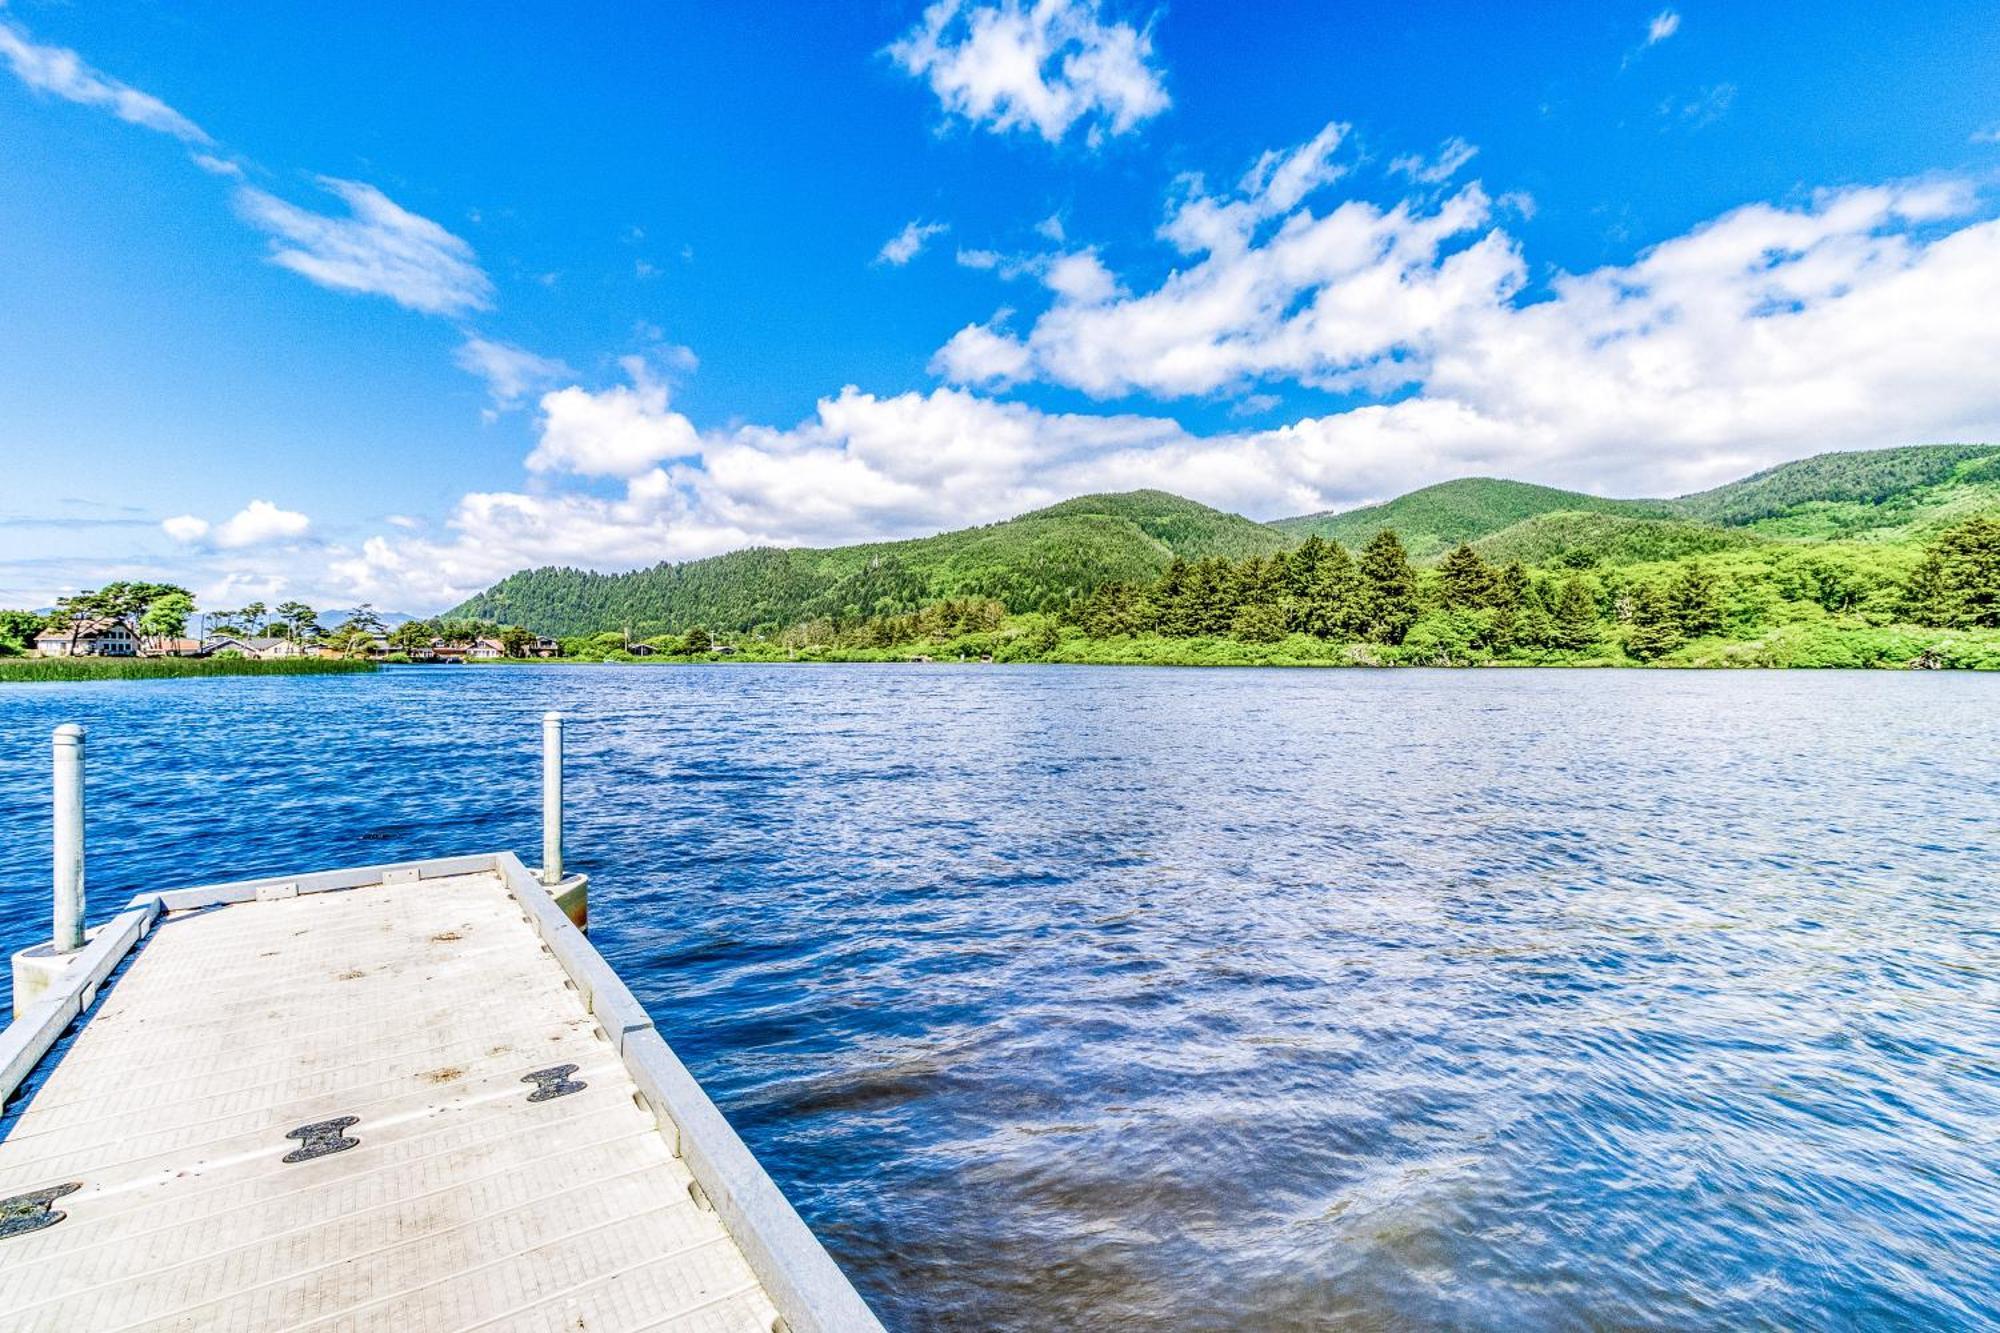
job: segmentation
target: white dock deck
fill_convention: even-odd
[[[25,1104],[14,1104],[0,1147],[0,1200],[74,1183],[48,1206],[62,1221],[0,1239],[0,1329],[292,1329],[811,1330],[879,1327],[608,969],[510,855],[166,895],[165,910],[93,1012],[87,991],[72,1000],[86,1022]],[[287,1153],[347,1140],[352,1146],[289,1163]],[[344,1129],[287,1137],[304,1126],[349,1117]],[[16,1069],[39,1052],[9,1050]],[[531,1102],[543,1085],[569,1091]]]

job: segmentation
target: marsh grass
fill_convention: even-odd
[[[0,683],[154,679],[220,676],[289,676],[371,672],[377,668],[372,661],[309,658],[268,661],[240,658],[84,658],[32,658],[0,659]]]

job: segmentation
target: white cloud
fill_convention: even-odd
[[[947,113],[998,133],[1028,129],[1052,144],[1061,141],[1078,122],[1087,122],[1089,141],[1127,133],[1171,105],[1159,71],[1154,65],[1150,33],[1123,22],[1105,22],[1096,0],[1000,0],[996,3],[938,0],[887,53],[910,75],[925,78]]]
[[[995,386],[1011,385],[1027,377],[1033,368],[1031,354],[1023,343],[1005,332],[1001,326],[1007,313],[1003,309],[990,324],[970,324],[958,331],[933,357],[930,366],[931,371],[960,384]]]
[[[1045,239],[1060,246],[1065,240],[1065,225],[1059,212],[1045,218],[1036,224],[1034,230]]]
[[[302,537],[307,533],[311,523],[305,514],[281,509],[269,501],[256,499],[232,517],[215,526],[210,536],[216,546],[225,549],[236,549]]]
[[[167,536],[178,542],[190,544],[199,541],[208,534],[210,527],[208,521],[193,515],[181,515],[165,519],[160,526]]]
[[[551,410],[537,453],[569,450],[549,438],[583,416],[618,421],[620,435],[672,436],[674,455],[639,446],[620,456],[624,464],[652,452],[660,464],[624,470],[624,494],[486,492],[466,496],[447,523],[447,538],[377,537],[332,563],[345,595],[397,606],[443,607],[522,567],[554,563],[617,569],[697,557],[757,544],[835,543],[901,536],[999,519],[1092,488],[1105,454],[1188,439],[1174,422],[1137,417],[1050,414],[954,389],[880,397],[849,387],[818,404],[814,416],[786,431],[755,425],[697,435],[657,397],[635,402],[635,388],[563,389],[561,412]]]
[[[349,216],[335,217],[301,208],[254,187],[239,187],[235,196],[243,217],[271,236],[271,261],[335,291],[386,296],[406,308],[432,314],[457,314],[490,307],[493,284],[480,267],[470,245],[435,222],[402,209],[371,185],[321,176],[319,183],[346,204]]]
[[[698,453],[699,439],[691,421],[670,408],[667,386],[652,374],[643,357],[629,356],[620,361],[632,383],[595,393],[574,385],[545,394],[541,400],[540,441],[526,461],[531,472],[561,472],[590,477],[636,478],[663,461]]]
[[[1650,47],[1668,39],[1678,32],[1681,22],[1681,15],[1672,9],[1665,9],[1649,21],[1644,45]]]
[[[485,381],[494,404],[498,408],[516,407],[529,395],[575,374],[562,361],[538,355],[514,345],[469,334],[454,354],[454,362],[463,370]]]
[[[200,127],[159,99],[100,73],[82,60],[73,50],[34,43],[20,26],[0,18],[0,57],[4,57],[17,77],[29,87],[73,102],[106,110],[119,119],[195,144],[210,144],[210,138]]]
[[[1435,157],[1427,158],[1420,154],[1407,154],[1396,157],[1389,164],[1390,171],[1402,175],[1419,184],[1441,184],[1457,174],[1478,152],[1477,147],[1458,136],[1452,136],[1442,143]]]
[[[198,167],[209,174],[240,179],[245,175],[243,167],[234,161],[206,153],[196,152],[190,154],[190,160]]]
[[[1102,265],[1085,281],[1046,281],[1056,299],[1024,336],[961,333],[937,355],[936,369],[959,383],[990,382],[992,367],[1006,366],[1104,398],[1140,391],[1166,395],[1206,394],[1267,378],[1288,378],[1331,390],[1392,389],[1408,378],[1400,351],[1434,336],[1458,312],[1512,296],[1525,276],[1512,240],[1490,229],[1492,204],[1476,183],[1432,206],[1407,202],[1388,209],[1353,199],[1317,217],[1304,202],[1344,173],[1334,158],[1346,128],[1335,123],[1295,150],[1263,154],[1231,194],[1212,195],[1198,179],[1186,181],[1160,230],[1161,237],[1197,262],[1175,270],[1153,290],[1130,295]]]
[[[875,259],[875,263],[901,267],[907,264],[919,254],[933,237],[943,234],[949,230],[949,224],[924,222],[920,220],[912,220],[882,246]]]
[[[241,511],[215,525],[195,515],[180,515],[163,520],[160,528],[174,541],[187,545],[205,545],[222,550],[235,550],[305,537],[311,526],[306,514],[282,509],[267,500],[253,499]]]
[[[1976,130],[1970,137],[1970,142],[1978,144],[2000,144],[2000,121]]]

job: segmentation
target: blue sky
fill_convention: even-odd
[[[1405,5],[1013,3],[633,7],[202,6],[3,0],[0,43],[0,605],[33,605],[113,577],[176,577],[214,606],[285,596],[432,611],[524,564],[626,568],[762,542],[819,543],[918,534],[1002,517],[1079,492],[1153,484],[1261,518],[1354,504],[1460,474],[1502,474],[1616,494],[1683,492],[1816,450],[2000,436],[1999,10],[1990,4]]]

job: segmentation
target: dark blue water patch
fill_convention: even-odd
[[[593,875],[593,937],[890,1325],[908,1329],[1730,1328],[1997,1327],[2000,1201],[2000,680],[1943,674],[1269,673],[937,667],[398,671],[376,677],[0,687],[0,943],[18,949],[48,931],[48,731],[68,720],[90,728],[90,886],[98,918],[140,889],[499,847],[537,854],[539,712],[570,712],[570,859]]]

